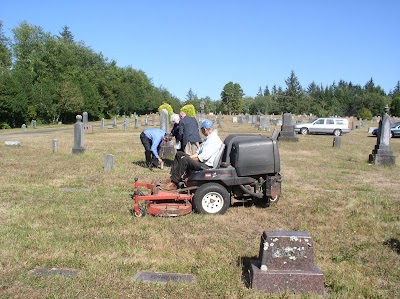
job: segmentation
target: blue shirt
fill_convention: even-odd
[[[159,158],[158,151],[158,147],[163,140],[163,138],[166,133],[164,130],[156,128],[150,128],[143,131],[146,137],[152,141],[151,150],[153,154],[157,159]]]

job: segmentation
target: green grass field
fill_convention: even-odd
[[[226,214],[218,216],[192,214],[175,218],[162,218],[150,216],[135,218],[130,215],[132,201],[129,196],[135,176],[144,181],[168,178],[169,168],[150,170],[143,168],[144,153],[139,137],[141,129],[99,129],[99,123],[94,123],[94,133],[85,135],[86,153],[72,156],[73,138],[72,125],[40,127],[31,134],[32,128],[22,135],[20,129],[0,131],[0,298],[314,298],[314,295],[293,295],[288,293],[272,296],[247,288],[243,280],[247,260],[258,257],[261,232],[268,230],[306,231],[313,237],[315,249],[315,261],[324,274],[327,298],[400,298],[400,166],[400,138],[391,139],[391,146],[397,160],[396,165],[388,167],[369,165],[368,158],[377,140],[367,133],[367,128],[356,129],[343,136],[340,149],[332,147],[333,136],[299,136],[299,142],[280,142],[282,185],[283,196],[276,205],[266,208],[236,206],[229,208]],[[174,283],[160,284],[133,281],[137,271],[169,272],[195,275],[195,284]],[[233,133],[261,133],[249,124],[233,124],[231,117],[225,117],[219,132],[222,139]],[[30,271],[38,268],[66,268],[80,271],[77,277],[29,275]],[[104,154],[115,154],[115,170],[104,171]],[[4,147],[5,140],[21,141],[21,147]],[[58,153],[52,153],[52,139],[59,139]],[[260,132],[268,136],[272,132]]]

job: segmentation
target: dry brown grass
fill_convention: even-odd
[[[51,132],[39,127],[34,134],[19,134],[20,130],[0,131],[0,260],[0,298],[267,298],[267,295],[247,288],[242,280],[244,260],[257,257],[261,233],[266,230],[306,230],[314,238],[316,262],[323,272],[329,298],[399,298],[400,260],[394,242],[400,240],[400,186],[398,181],[400,157],[400,138],[392,139],[392,149],[397,158],[397,165],[390,167],[371,166],[367,162],[376,140],[366,134],[366,128],[355,130],[342,137],[342,147],[332,148],[333,136],[300,136],[298,143],[280,142],[280,148],[283,182],[283,197],[277,205],[264,209],[253,207],[232,207],[223,216],[208,216],[193,214],[177,218],[159,218],[155,217],[133,218],[129,212],[132,203],[128,195],[135,177],[148,181],[167,177],[169,169],[151,171],[142,167],[143,151],[139,138],[141,129],[130,128],[124,133],[121,128],[100,130],[95,123],[95,134],[85,134],[86,154],[72,156],[73,136],[72,126],[63,126],[66,130],[58,131],[59,127],[53,127]],[[190,273],[196,276],[196,283],[192,285],[174,283],[158,284],[134,282],[133,277],[140,270]],[[74,278],[59,276],[29,276],[28,271],[39,267],[58,267],[78,269],[81,275]],[[232,133],[261,133],[250,125],[232,124],[230,117],[226,117],[219,132],[222,139]],[[115,170],[107,172],[103,171],[104,155],[109,153],[116,156]],[[20,140],[22,147],[12,148],[3,146],[5,140]],[[59,153],[52,153],[51,141],[54,137],[59,140]]]

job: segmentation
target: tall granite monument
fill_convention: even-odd
[[[391,124],[389,114],[388,116],[389,108],[387,104],[385,108],[385,113],[379,123],[379,127],[377,137],[377,144],[372,152],[369,156],[369,162],[376,165],[391,165],[395,164],[395,160],[396,158],[391,149],[390,143],[391,133]]]

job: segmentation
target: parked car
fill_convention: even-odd
[[[346,133],[350,132],[348,120],[343,118],[317,118],[305,123],[299,123],[294,125],[294,131],[300,133],[304,135],[311,134],[332,134],[336,136],[339,136]]]
[[[400,122],[396,122],[391,125],[391,137],[400,137]],[[372,131],[372,135],[377,136],[379,129],[380,128],[377,128]]]

